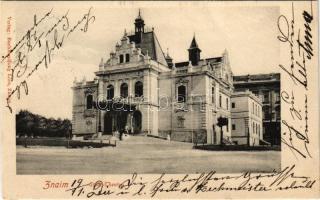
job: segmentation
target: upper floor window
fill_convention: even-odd
[[[213,103],[214,103],[215,95],[215,90],[213,86],[212,89],[212,100],[211,98],[212,102]]]
[[[232,108],[235,108],[235,104],[236,103],[232,102]]]
[[[271,106],[264,106],[263,109],[264,118],[262,118],[266,120],[270,119],[271,114],[270,107]]]
[[[279,91],[276,91],[275,94],[276,99],[276,103],[280,102],[280,95]]]
[[[267,91],[265,91],[263,95],[263,102],[264,102],[268,103],[269,101],[269,92]]]
[[[90,93],[88,96],[87,94],[86,101],[86,108],[88,109],[92,109],[93,107],[93,97]]]
[[[129,62],[130,60],[130,55],[129,54],[125,54],[125,62]]]
[[[219,107],[222,107],[222,97],[223,96],[219,95]]]
[[[122,83],[120,87],[120,96],[124,98],[128,97],[128,87],[127,83]]]
[[[253,121],[252,124],[252,132],[255,133],[255,125]]]
[[[282,118],[281,117],[281,110],[280,105],[278,105],[275,107],[276,117],[278,119]]]
[[[258,117],[258,105],[256,104],[255,110],[256,108],[255,113]]]
[[[109,85],[107,88],[107,100],[111,100],[114,96],[114,86],[113,85]]]
[[[254,103],[254,102],[252,102],[252,114],[254,114],[254,108],[255,110]]]
[[[186,86],[182,85],[181,84],[178,88],[178,93],[177,100],[179,103],[183,103],[186,102]]]
[[[137,81],[135,84],[135,97],[139,97],[143,96],[143,85],[141,81]]]
[[[254,91],[256,90],[252,91],[252,92],[255,96],[259,96],[259,91]]]
[[[124,61],[124,56],[122,55],[120,55],[119,58],[120,63],[123,63]]]
[[[228,111],[229,107],[229,100],[230,99],[226,98],[226,108]]]

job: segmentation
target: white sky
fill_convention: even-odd
[[[154,27],[161,46],[164,51],[169,48],[170,55],[176,62],[188,60],[187,50],[195,33],[198,44],[202,51],[201,58],[221,56],[224,49],[228,49],[232,71],[235,75],[277,72],[279,61],[279,43],[277,39],[277,19],[279,15],[279,7],[273,7],[223,6],[218,3],[209,3],[204,6],[200,4],[188,4],[177,7],[179,3],[171,4],[158,3],[157,7],[151,4],[137,5],[133,3],[117,3],[95,2],[91,13],[96,16],[96,21],[90,25],[87,33],[76,33],[66,41],[63,49],[56,52],[54,59],[49,68],[39,70],[29,81],[29,95],[20,99],[18,108],[26,108],[35,113],[51,117],[72,118],[72,83],[75,76],[80,81],[84,75],[89,80],[93,79],[101,58],[107,59],[110,52],[121,38],[125,28],[129,31],[134,29],[134,20],[138,13],[139,6],[147,27]],[[61,7],[61,5],[72,4],[69,8],[70,23],[75,23],[75,19],[79,19],[92,6],[87,2],[78,3],[48,2],[34,2],[22,3],[16,9],[16,15],[13,19],[15,24],[15,32],[18,38],[33,24],[33,13],[39,16],[53,8],[53,12],[57,17],[66,12],[68,7]]]

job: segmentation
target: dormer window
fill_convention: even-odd
[[[127,54],[125,56],[125,62],[129,62],[130,60],[130,56],[131,55]]]
[[[120,63],[123,63],[124,61],[124,56],[122,55],[120,55],[119,58]]]

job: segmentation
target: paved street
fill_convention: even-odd
[[[281,161],[280,156],[281,152],[277,151],[253,151],[249,152],[233,151],[205,151],[192,149],[192,144],[179,142],[169,141],[149,137],[139,136],[129,137],[126,141],[121,141],[115,148],[109,147],[93,149],[68,149],[61,147],[39,147],[25,148],[21,146],[17,146],[17,174],[116,174],[137,172],[138,173],[186,173],[207,172],[215,169],[219,173],[237,173],[245,171],[266,172],[280,169],[280,165]]]

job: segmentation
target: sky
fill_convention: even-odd
[[[13,15],[14,31],[16,38],[20,38],[33,23],[34,14],[39,18],[51,9],[54,16],[51,21],[69,11],[70,23],[74,23],[84,15],[92,5],[91,14],[95,16],[95,21],[89,27],[87,33],[75,32],[71,37],[66,39],[62,48],[55,52],[49,67],[40,69],[28,80],[29,96],[24,96],[19,100],[14,99],[16,109],[28,109],[35,113],[49,117],[72,118],[72,87],[74,78],[81,81],[85,75],[86,80],[92,80],[100,62],[101,58],[108,59],[110,52],[115,49],[115,44],[120,41],[125,29],[129,31],[134,29],[134,20],[137,16],[139,7],[147,27],[153,27],[164,53],[169,49],[169,53],[175,62],[188,60],[188,49],[194,34],[201,50],[201,58],[221,56],[224,50],[227,49],[232,70],[235,75],[279,72],[279,43],[277,39],[277,20],[279,13],[279,7],[253,6],[233,6],[230,2],[228,6],[217,3],[197,4],[167,3],[167,4],[158,2],[157,5],[145,3],[141,4],[130,3],[98,2],[92,3],[84,2],[80,3],[74,2],[22,2],[15,6],[13,11],[8,11],[9,15]]]

